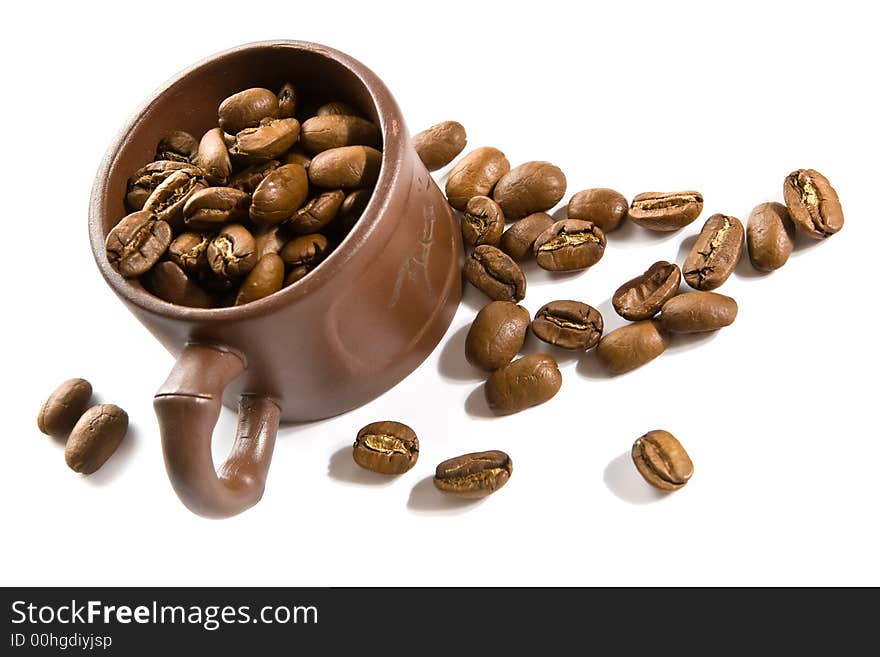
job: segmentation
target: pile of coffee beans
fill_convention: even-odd
[[[302,98],[294,84],[286,83],[277,93],[264,88],[248,88],[225,99],[218,107],[218,126],[197,139],[184,131],[174,131],[158,142],[154,161],[130,175],[125,202],[129,213],[106,236],[106,253],[110,264],[126,278],[139,278],[146,289],[169,303],[199,308],[237,306],[261,299],[299,280],[317,266],[348,233],[368,203],[381,166],[381,133],[379,127],[345,102],[334,101],[317,106]],[[424,154],[438,164],[453,157],[464,147],[463,132],[457,149],[426,148]],[[447,140],[460,138],[454,125],[436,128]]]
[[[68,466],[76,472],[87,475],[94,473],[112,456],[124,438],[128,428],[128,414],[114,404],[99,404],[90,406],[92,387],[88,380],[77,378],[65,381],[45,401],[38,414],[37,422],[40,432],[65,442],[65,459]]]

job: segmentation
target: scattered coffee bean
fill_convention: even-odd
[[[467,141],[465,128],[459,123],[454,121],[447,121],[435,125],[417,134],[412,138],[412,142],[419,157],[429,171],[434,171],[447,165],[465,148]]]
[[[775,270],[783,266],[787,261],[793,250],[794,228],[787,207],[779,203],[763,203],[754,208],[747,221],[746,234],[749,257],[753,266],[758,270],[767,272]]]
[[[184,131],[172,131],[165,136],[158,144],[156,153],[154,159],[156,161],[174,161],[186,163],[190,163],[195,161],[198,149],[199,142],[190,134]]]
[[[605,251],[606,239],[603,231],[590,222],[569,219],[556,222],[537,237],[534,243],[533,249],[538,265],[544,269],[552,271],[569,271],[588,268],[600,260]]]
[[[670,491],[678,490],[689,481],[693,473],[693,463],[685,450],[678,440],[669,432],[662,430],[655,430],[649,432],[635,441],[632,450],[632,459],[637,469],[648,484],[660,489]]]
[[[224,185],[231,174],[232,167],[223,132],[220,128],[214,128],[204,134],[199,144],[196,161],[207,181],[213,185]]]
[[[268,296],[281,289],[283,284],[285,273],[284,261],[277,255],[270,253],[259,259],[254,267],[247,275],[238,291],[234,305],[242,305]]]
[[[735,300],[727,296],[712,292],[697,291],[683,294],[673,297],[663,305],[660,321],[661,327],[667,331],[679,333],[693,333],[717,330],[733,323],[737,315],[738,307]]]
[[[526,290],[526,279],[521,269],[511,258],[495,247],[490,245],[482,245],[476,247],[473,252],[465,261],[464,273],[468,281],[494,300],[507,301],[520,301],[524,298]]]
[[[295,213],[283,226],[293,234],[304,234],[315,233],[323,229],[336,217],[345,197],[345,193],[339,190],[327,192],[315,197]]]
[[[678,266],[664,261],[657,261],[647,271],[625,283],[617,289],[612,298],[612,304],[619,315],[631,321],[638,321],[651,318],[659,311],[665,302],[677,294],[681,280],[681,273]]]
[[[195,274],[200,273],[208,269],[207,256],[207,248],[211,238],[207,233],[187,232],[181,234],[172,241],[168,249],[168,258],[188,274]]]
[[[602,335],[604,324],[602,316],[598,310],[584,303],[570,300],[552,301],[545,305],[537,312],[531,325],[532,331],[540,340],[564,349],[577,350],[588,350],[597,345]]]
[[[381,164],[382,152],[367,146],[346,146],[327,150],[318,154],[312,159],[308,172],[308,177],[312,184],[327,189],[345,189],[372,186],[377,180]]]
[[[368,424],[359,431],[353,446],[353,457],[355,462],[365,469],[388,475],[401,474],[411,469],[416,463],[419,453],[419,442],[416,434],[409,426],[395,421],[382,421]]]
[[[196,283],[188,277],[183,268],[174,262],[170,261],[165,261],[159,263],[149,271],[149,286],[155,295],[169,303],[197,308],[209,308],[213,306],[211,296]]]
[[[326,115],[312,117],[304,122],[301,128],[300,143],[306,151],[315,154],[334,148],[359,145],[373,147],[378,147],[380,140],[380,132],[377,126],[371,122],[356,116],[344,115]]]
[[[262,120],[258,126],[244,129],[236,134],[233,145],[229,148],[229,155],[239,160],[243,161],[276,159],[295,144],[300,135],[300,124],[296,118],[274,119],[267,118]]]
[[[284,262],[293,268],[304,267],[309,271],[319,264],[325,257],[329,249],[329,243],[326,237],[320,234],[313,234],[298,237],[288,242],[282,250],[280,255]]]
[[[437,466],[433,481],[436,488],[449,495],[464,498],[474,499],[486,497],[500,488],[508,481],[512,473],[512,461],[506,453],[499,451],[486,451],[467,454],[444,461]]]
[[[499,242],[499,248],[516,261],[520,261],[533,253],[534,243],[538,236],[554,224],[554,219],[547,213],[539,212],[527,216],[512,224],[502,235]]]
[[[220,105],[218,111],[219,126],[222,131],[231,134],[237,133],[247,128],[256,128],[263,119],[274,118],[278,115],[278,98],[276,94],[266,88],[250,88],[235,94],[225,99]]]
[[[530,161],[512,169],[498,180],[492,195],[494,199],[501,207],[507,220],[517,220],[533,213],[549,210],[563,198],[566,188],[566,177],[560,168],[548,162],[538,161]]]
[[[265,176],[254,192],[249,212],[250,218],[253,222],[262,225],[274,225],[282,222],[291,217],[295,211],[300,208],[308,196],[309,186],[308,175],[302,166],[294,164],[288,164],[276,168]]]
[[[45,434],[57,439],[66,439],[76,423],[86,409],[92,394],[92,386],[86,379],[75,378],[63,382],[46,400],[39,411],[37,422],[40,431]]]
[[[600,341],[596,350],[596,355],[610,373],[615,374],[621,374],[637,368],[649,362],[661,354],[666,349],[666,338],[660,330],[656,320],[643,320],[614,330],[606,334]]]
[[[210,243],[207,249],[207,258],[209,266],[216,275],[228,279],[237,279],[243,277],[252,270],[256,263],[256,247],[254,238],[248,230],[239,224],[232,224],[224,227]]]
[[[128,426],[128,415],[118,406],[111,404],[101,404],[89,408],[77,421],[68,438],[65,450],[65,459],[68,466],[76,472],[87,475],[94,473],[112,456],[125,436]]]
[[[200,170],[184,162],[165,160],[152,162],[141,168],[130,177],[128,181],[125,202],[126,207],[131,212],[143,209],[145,202],[156,188],[176,170],[188,170],[195,176],[201,175]]]
[[[210,187],[194,192],[187,200],[183,208],[184,223],[187,228],[199,230],[210,229],[231,221],[239,221],[247,217],[251,199],[250,195],[243,191],[230,187]]]
[[[463,239],[469,244],[476,246],[484,244],[497,245],[505,226],[505,217],[499,205],[489,197],[483,196],[475,196],[469,200],[462,218],[461,226]]]
[[[785,202],[787,206],[792,220],[807,235],[815,239],[823,239],[838,232],[843,227],[844,217],[838,195],[825,176],[813,169],[800,169],[793,172],[786,178],[783,189]]]
[[[130,278],[142,275],[158,262],[170,244],[172,233],[171,228],[166,222],[157,220],[149,210],[141,210],[126,216],[111,230],[106,239],[105,245],[108,261],[123,277]]]
[[[293,118],[298,108],[299,98],[298,90],[291,82],[287,82],[282,86],[277,95],[278,110],[277,115],[278,118]]]
[[[633,200],[629,209],[628,216],[634,223],[651,230],[665,232],[677,230],[689,224],[697,218],[702,210],[703,204],[703,198],[700,193],[693,191],[684,192],[648,192],[637,195]]]
[[[489,371],[493,371],[509,363],[517,354],[522,347],[528,330],[530,317],[528,311],[521,306],[509,301],[492,301],[481,309],[474,320],[467,334],[465,344],[465,354],[467,361],[476,367]]]
[[[696,289],[705,291],[715,289],[724,283],[734,271],[741,257],[744,243],[745,232],[741,222],[737,218],[720,214],[715,214],[707,220],[684,263],[683,275],[688,285]]]
[[[476,196],[489,196],[499,179],[510,171],[510,165],[504,154],[500,150],[490,147],[480,147],[470,152],[459,161],[449,174],[446,184],[446,193],[449,203],[457,210],[464,211],[470,199]]]
[[[544,354],[529,354],[493,372],[486,383],[485,392],[489,408],[498,413],[514,413],[545,402],[552,398],[559,390],[562,384],[562,377],[554,358]]]
[[[629,205],[625,197],[617,191],[606,188],[594,188],[581,191],[572,196],[567,207],[567,218],[591,222],[606,233],[610,232],[618,228],[627,215]]]

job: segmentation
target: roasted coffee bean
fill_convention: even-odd
[[[324,259],[329,249],[329,243],[326,237],[320,234],[313,234],[298,237],[288,242],[282,250],[280,255],[284,262],[292,268],[305,267],[310,271]]]
[[[476,246],[473,252],[465,261],[464,273],[468,281],[494,300],[507,301],[519,301],[524,298],[526,290],[526,280],[522,271],[516,263],[508,256],[495,247],[488,245]]]
[[[813,169],[801,169],[793,172],[786,178],[783,189],[785,201],[792,220],[807,235],[815,239],[823,239],[838,232],[843,227],[844,217],[838,195],[825,176]]]
[[[599,311],[585,303],[569,300],[552,301],[545,305],[537,312],[531,325],[532,331],[540,340],[564,349],[577,350],[587,350],[596,346],[601,338],[604,327],[603,318]]]
[[[311,157],[308,155],[297,150],[291,150],[286,153],[283,160],[284,164],[298,164],[308,171],[311,163]]]
[[[270,160],[265,162],[260,162],[245,169],[231,177],[229,181],[229,186],[247,193],[252,194],[266,176],[280,166],[279,160]]]
[[[247,217],[251,199],[249,193],[230,187],[210,187],[193,193],[189,198],[183,208],[184,223],[188,228],[201,229],[209,229],[231,221],[239,221]]]
[[[168,255],[171,260],[187,273],[194,274],[205,271],[208,267],[207,258],[207,248],[211,238],[207,233],[185,232],[175,238],[171,243],[168,249]]]
[[[251,220],[255,223],[262,225],[273,225],[281,223],[290,217],[302,206],[308,194],[308,176],[304,168],[295,164],[289,164],[278,167],[264,177],[253,194],[249,212]]]
[[[294,234],[306,234],[318,232],[328,225],[336,216],[345,197],[344,192],[338,190],[324,193],[312,199],[301,208],[295,212],[293,216],[285,222],[284,227]]]
[[[476,196],[489,196],[499,179],[510,171],[510,165],[503,152],[495,148],[489,147],[481,147],[472,151],[459,161],[449,174],[446,184],[446,195],[450,204],[457,210],[464,211],[470,199]]]
[[[302,279],[309,273],[310,269],[306,266],[300,265],[289,270],[284,280],[284,288]]]
[[[724,283],[734,271],[741,257],[744,243],[745,233],[743,226],[737,218],[720,214],[715,214],[707,220],[684,263],[683,276],[688,285],[696,289],[706,291],[715,289]]]
[[[544,269],[552,271],[569,271],[587,268],[597,263],[603,256],[607,240],[602,230],[590,222],[570,219],[566,219],[553,224],[536,238],[533,249],[538,265]]]
[[[493,371],[508,364],[517,354],[522,347],[528,330],[530,317],[528,311],[521,306],[509,301],[492,301],[480,310],[467,333],[465,344],[465,355],[468,362],[476,367],[489,371]]]
[[[606,233],[617,229],[628,213],[628,203],[625,197],[617,191],[606,188],[594,188],[581,191],[572,196],[567,207],[567,218],[591,222]]]
[[[300,130],[300,124],[296,118],[285,118],[283,119],[263,119],[258,126],[244,129],[235,135],[234,143],[229,149],[229,154],[237,160],[246,161],[254,161],[276,159],[293,146],[299,138]]]
[[[159,263],[150,270],[149,277],[149,285],[155,295],[164,300],[173,304],[197,308],[209,308],[213,305],[211,297],[198,284],[191,280],[179,265],[171,261],[165,261]]]
[[[552,398],[559,390],[562,384],[562,377],[554,358],[544,354],[530,354],[508,364],[492,373],[485,385],[485,393],[489,407],[497,413],[514,413],[545,402]]]
[[[660,310],[665,302],[677,294],[681,279],[681,272],[678,266],[664,261],[658,261],[642,274],[621,285],[615,292],[612,298],[612,304],[615,310],[620,316],[632,321],[638,321],[651,318]]]
[[[126,216],[108,233],[105,244],[107,258],[112,267],[126,278],[137,277],[149,270],[162,256],[170,245],[172,234],[171,228],[165,221],[158,221],[152,213],[145,209]]]
[[[667,331],[679,333],[693,333],[718,330],[733,323],[738,313],[738,307],[735,300],[727,296],[712,292],[697,291],[683,294],[671,298],[663,305],[660,320],[661,327]]]
[[[128,181],[125,203],[126,207],[132,212],[143,209],[145,202],[156,188],[176,170],[187,170],[196,176],[201,175],[198,169],[186,163],[167,160],[150,163],[133,174]]]
[[[531,161],[515,167],[499,179],[492,194],[494,200],[498,202],[508,220],[517,220],[533,213],[549,210],[561,200],[566,191],[566,177],[560,168],[548,162],[540,161]]]
[[[66,381],[57,387],[44,403],[39,411],[37,422],[40,431],[45,434],[58,439],[66,439],[76,423],[86,409],[92,394],[92,386],[86,379],[76,378]]]
[[[276,225],[259,227],[253,234],[255,239],[257,260],[270,253],[279,254],[281,250],[286,242],[288,237],[281,225]]]
[[[529,215],[512,224],[502,235],[499,242],[499,248],[516,261],[520,261],[533,253],[534,243],[538,236],[554,224],[554,219],[548,214],[540,212]]]
[[[327,189],[344,189],[371,186],[375,183],[378,177],[381,164],[382,152],[367,146],[347,146],[327,150],[318,154],[312,159],[308,172],[308,177],[312,184]]]
[[[113,404],[101,404],[89,408],[79,419],[70,434],[65,449],[65,459],[68,466],[76,472],[87,475],[94,473],[112,456],[125,436],[128,426],[128,416],[125,411]]]
[[[277,117],[279,105],[277,95],[266,88],[250,88],[235,94],[225,99],[219,106],[218,115],[220,129],[229,134],[235,134],[247,128],[257,127],[263,119]]]
[[[461,226],[463,239],[469,244],[476,246],[484,244],[497,245],[505,226],[505,218],[500,206],[493,200],[485,196],[474,196],[468,203],[461,221]]]
[[[486,497],[500,488],[508,481],[512,473],[512,461],[506,453],[499,451],[486,451],[466,454],[444,461],[437,466],[433,480],[435,487],[446,494],[462,498],[474,499]]]
[[[190,134],[184,131],[172,131],[165,136],[158,144],[156,153],[154,159],[156,161],[176,161],[186,163],[194,162],[197,154],[199,142]]]
[[[328,232],[337,243],[341,242],[361,216],[372,197],[373,189],[359,189],[348,193],[342,203],[336,218],[328,227]]]
[[[256,265],[248,274],[240,287],[234,303],[236,306],[245,304],[268,296],[281,289],[284,281],[285,269],[283,260],[277,254],[267,254],[258,260]]]
[[[693,463],[685,450],[678,440],[669,432],[662,430],[655,430],[649,432],[635,441],[632,450],[632,459],[637,469],[647,483],[657,488],[668,491],[676,490],[684,486],[690,479],[693,473]]]
[[[359,145],[377,147],[380,141],[380,133],[378,127],[371,122],[356,116],[340,115],[326,115],[313,117],[305,121],[302,125],[300,136],[300,144],[308,151],[314,154],[334,148]]]
[[[223,131],[219,128],[214,128],[203,135],[198,148],[196,159],[197,164],[203,172],[205,179],[212,185],[224,185],[231,174],[232,168],[230,157],[224,138]]]
[[[417,461],[419,452],[419,442],[416,434],[409,426],[395,421],[382,421],[368,424],[359,431],[353,446],[353,458],[358,465],[368,470],[387,475],[401,474],[411,469]]]
[[[287,82],[282,86],[277,95],[277,99],[278,109],[276,115],[279,118],[290,118],[294,116],[298,107],[299,101],[299,95],[296,87],[291,82]]]
[[[239,279],[251,271],[257,262],[255,241],[251,233],[240,224],[232,224],[223,227],[217,236],[210,243],[207,250],[207,257],[210,268],[218,276],[229,279]]]
[[[434,171],[447,165],[465,148],[467,141],[465,128],[459,123],[455,121],[446,121],[435,125],[415,135],[412,139],[413,145],[420,159],[429,171]]]
[[[336,101],[332,102],[326,103],[316,109],[315,116],[338,115],[361,116],[360,112],[350,104],[340,101]]]
[[[785,205],[778,203],[762,203],[753,209],[747,222],[746,233],[749,257],[755,269],[768,272],[782,267],[787,261],[793,250],[794,226]]]
[[[155,215],[156,219],[166,222],[176,231],[180,230],[183,225],[183,209],[186,203],[193,194],[205,188],[204,180],[191,169],[182,169],[172,173],[155,189],[145,203],[143,209]]]
[[[697,218],[702,210],[703,204],[703,198],[700,193],[693,191],[683,192],[650,192],[639,194],[633,199],[628,212],[629,218],[635,223],[650,230],[664,232],[675,231],[689,224]]]
[[[604,336],[600,341],[596,350],[596,355],[610,373],[615,374],[621,374],[637,368],[649,362],[661,354],[666,349],[666,338],[660,330],[656,320],[643,320],[614,330]]]

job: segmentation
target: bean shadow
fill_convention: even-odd
[[[680,333],[670,334],[669,342],[664,354],[673,354],[688,351],[710,342],[716,338],[719,330],[705,332],[684,334]]]
[[[824,242],[824,240],[811,238],[798,229],[795,229],[793,251],[790,257],[797,257],[810,251],[811,251]]]
[[[740,279],[753,280],[766,278],[771,272],[767,272],[756,269],[752,264],[748,254],[748,248],[744,247],[742,255],[734,271],[735,276]]]
[[[349,444],[333,453],[328,463],[327,474],[330,478],[346,484],[379,487],[387,486],[396,481],[397,477],[369,471],[357,465],[352,456],[352,448]]]
[[[489,408],[485,395],[485,384],[480,384],[472,390],[465,401],[465,411],[471,417],[477,419],[491,419],[499,416]]]
[[[413,488],[407,502],[407,507],[410,511],[421,514],[442,514],[455,515],[465,513],[475,508],[484,502],[486,498],[478,499],[464,499],[448,496],[438,490],[433,484],[433,476],[427,476],[418,482]]]
[[[604,325],[603,334],[604,335],[615,329],[630,323],[619,315],[614,308],[611,296],[601,304],[596,308],[602,316]]]
[[[607,488],[620,499],[628,503],[638,505],[654,503],[666,498],[669,494],[647,484],[641,477],[632,461],[630,452],[626,451],[615,458],[606,466],[603,475],[603,480]]]
[[[82,477],[90,485],[98,487],[105,487],[120,477],[129,465],[141,436],[141,432],[138,426],[129,424],[126,434],[119,446],[107,461],[95,473]]]
[[[683,268],[683,264],[698,238],[698,233],[684,238],[680,244],[675,261],[677,263]]]
[[[580,375],[590,379],[605,380],[617,377],[608,371],[599,360],[596,354],[596,349],[594,348],[585,353],[579,360],[575,371]]]
[[[639,248],[647,245],[651,245],[666,242],[679,236],[682,230],[668,232],[652,231],[638,225],[628,219],[625,219],[616,230],[609,233],[609,240],[613,242],[615,246],[619,246],[623,248]]]
[[[560,365],[571,363],[578,359],[583,351],[565,349],[552,345],[541,340],[535,336],[533,332],[529,330],[521,351],[526,354],[542,353],[552,356],[557,362]]]
[[[529,256],[527,259],[518,263],[526,278],[528,283],[561,282],[577,278],[589,270],[589,268],[580,270],[568,271],[551,271],[541,268],[533,257]]]
[[[492,300],[484,293],[466,280],[466,278],[462,277],[462,299],[460,303],[476,313]]]
[[[484,374],[468,362],[465,356],[465,343],[470,326],[466,325],[456,330],[446,342],[441,349],[438,361],[438,371],[443,378],[455,381],[476,381],[484,378]]]

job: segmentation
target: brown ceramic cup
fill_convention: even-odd
[[[364,404],[409,375],[435,347],[449,325],[461,296],[460,270],[462,254],[459,229],[447,202],[416,155],[398,105],[382,81],[359,61],[330,48],[306,42],[276,41],[248,44],[204,59],[169,82],[135,115],[110,148],[98,172],[91,197],[89,224],[92,251],[102,275],[119,298],[178,360],[154,399],[168,474],[178,495],[193,512],[210,517],[226,517],[245,510],[261,499],[279,421],[308,421],[332,416]],[[112,269],[105,255],[104,237],[125,213],[123,202],[128,176],[151,159],[157,143],[169,130],[182,129],[199,136],[216,124],[218,103],[231,94],[254,85],[274,89],[293,79],[307,97],[348,101],[381,126],[384,148],[381,171],[370,204],[344,241],[307,277],[268,297],[242,306],[218,309],[199,309],[172,305],[148,293],[137,281],[127,280]],[[212,435],[222,403],[240,409],[237,436],[227,461],[215,472],[211,454]]]

